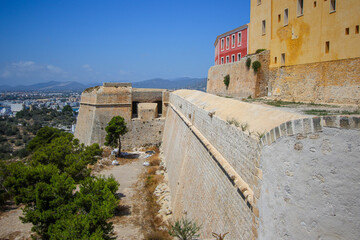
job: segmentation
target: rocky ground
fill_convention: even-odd
[[[20,208],[15,205],[8,205],[6,209],[0,214],[0,240],[26,240],[31,239],[30,236],[32,224],[23,224],[19,218],[21,215],[22,217],[22,212],[21,208]]]

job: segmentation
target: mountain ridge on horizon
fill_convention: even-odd
[[[90,87],[102,85],[102,83],[92,83],[86,84],[80,83],[76,81],[68,81],[64,82],[56,81],[50,81],[48,82],[38,83],[27,85],[23,85],[11,86],[7,84],[0,85],[0,92],[30,91],[41,91],[45,92],[62,91],[82,91]],[[171,79],[155,78],[147,80],[132,82],[132,86],[135,88],[160,88],[174,90],[183,88],[187,89],[191,89],[205,91],[206,89],[206,78],[200,78],[183,77],[179,78]]]

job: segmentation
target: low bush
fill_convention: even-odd
[[[257,73],[259,70],[261,66],[261,63],[259,61],[255,61],[252,63],[252,67],[255,73]]]
[[[251,61],[252,63],[251,58],[247,58],[246,62],[246,66],[248,70],[249,70],[251,66]]]
[[[266,50],[267,49],[257,49],[256,52],[256,54],[260,53]]]
[[[224,80],[223,81],[226,87],[227,90],[230,83],[230,76],[228,73],[224,78]]]

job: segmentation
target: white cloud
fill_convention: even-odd
[[[88,71],[90,72],[94,71],[93,70],[89,64],[85,64],[81,66],[83,67],[81,68],[83,68]]]
[[[121,70],[119,70],[119,74],[122,75],[130,75],[127,71]]]
[[[11,84],[17,84],[21,83],[21,84],[33,82],[45,81],[49,81],[54,80],[54,81],[67,79],[68,75],[64,70],[59,67],[49,64],[43,64],[37,63],[33,61],[22,61],[16,62],[8,63],[0,67],[0,79],[2,83]]]

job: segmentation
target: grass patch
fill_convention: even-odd
[[[151,240],[159,239],[160,240],[166,240],[171,239],[167,231],[164,231],[168,226],[163,223],[162,220],[157,217],[160,207],[158,203],[156,202],[157,198],[153,193],[158,185],[163,182],[164,176],[162,175],[155,175],[156,171],[160,168],[161,161],[159,157],[159,152],[158,148],[148,149],[157,152],[146,160],[149,161],[150,165],[141,177],[143,179],[144,185],[143,191],[140,193],[145,196],[146,200],[146,205],[144,210],[146,218],[147,219],[143,220],[150,224],[149,225],[150,229],[147,230],[146,239]]]

